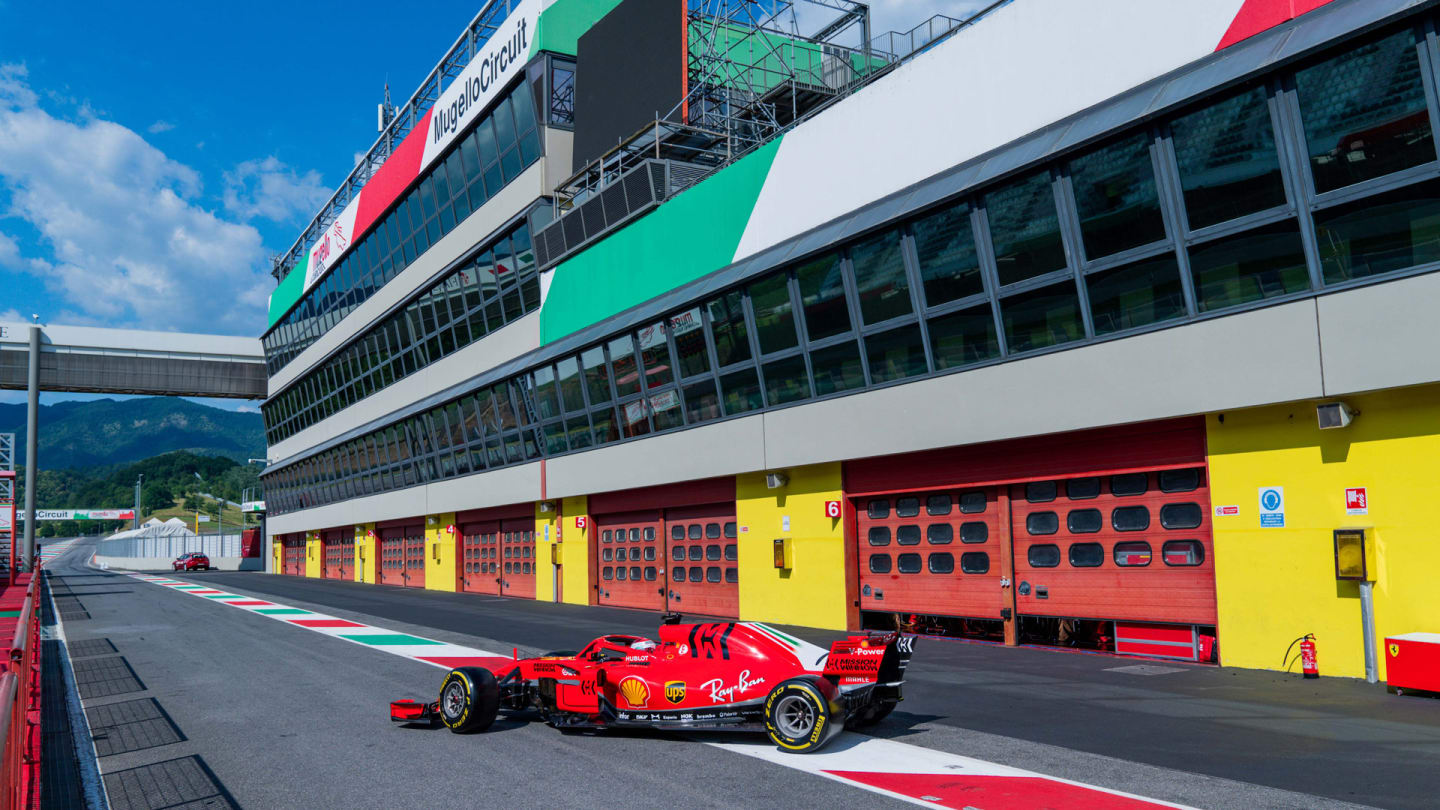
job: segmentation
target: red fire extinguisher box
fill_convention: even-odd
[[[1388,685],[1395,688],[1440,692],[1440,633],[1415,632],[1385,638],[1385,649]]]

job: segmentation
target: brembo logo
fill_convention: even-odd
[[[472,108],[493,85],[502,84],[511,66],[521,64],[529,49],[527,20],[522,18],[515,33],[510,39],[488,55],[484,57],[477,76],[467,79],[462,93],[445,108],[436,110],[432,119],[431,132],[432,142],[436,143],[457,130]]]

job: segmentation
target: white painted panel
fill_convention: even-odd
[[[737,260],[998,147],[1213,52],[1241,5],[1243,0],[1017,0],[785,135],[736,253]]]
[[[1326,396],[1440,381],[1440,357],[1433,319],[1440,297],[1440,272],[1320,297],[1317,303]]]
[[[425,515],[514,504],[540,499],[541,489],[540,462],[535,462],[515,467],[509,467],[432,484],[425,486],[425,504],[414,503],[413,509],[423,509]]]

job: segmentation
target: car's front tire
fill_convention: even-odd
[[[439,701],[439,713],[442,721],[453,733],[471,733],[489,729],[496,717],[499,706],[499,688],[493,673],[486,669],[478,667],[460,667],[450,671],[442,683]]]
[[[832,700],[825,687],[828,683],[808,678],[796,678],[781,683],[772,690],[767,697],[764,710],[767,734],[772,741],[783,750],[795,753],[810,753],[820,749],[844,727],[844,713],[842,708]]]

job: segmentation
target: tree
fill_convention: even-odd
[[[168,508],[175,506],[175,499],[172,490],[164,482],[148,482],[144,485],[142,493],[144,509],[152,512],[156,510]]]

